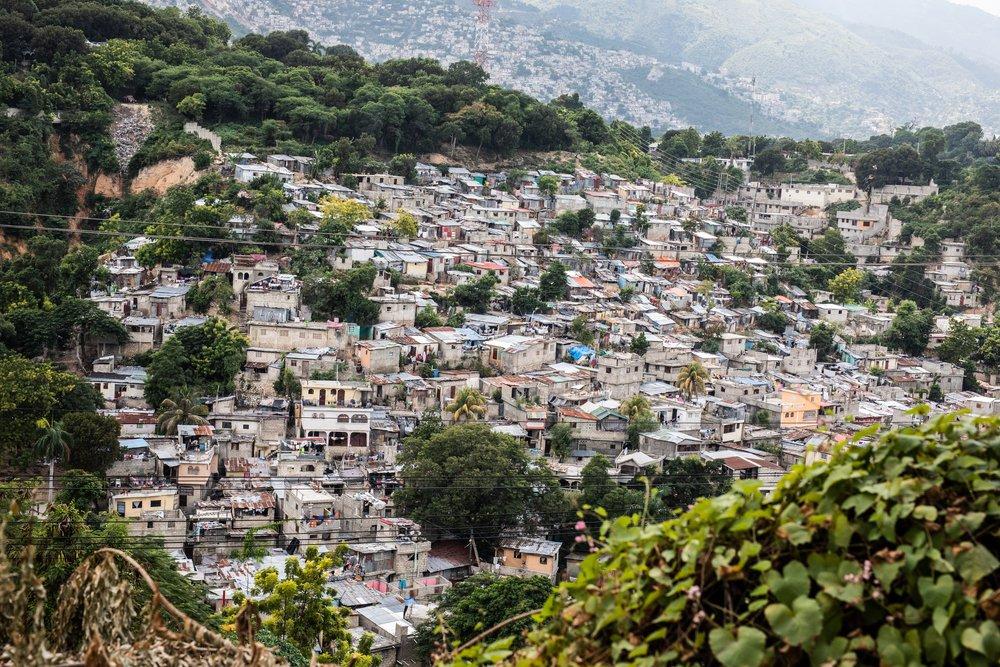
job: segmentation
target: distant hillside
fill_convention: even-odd
[[[684,68],[676,58],[660,59],[617,39],[602,39],[603,31],[591,31],[585,22],[570,22],[558,11],[543,11],[529,3],[507,0],[500,3],[491,37],[491,81],[545,99],[577,91],[583,101],[609,118],[616,117],[657,130],[694,125],[700,129],[736,133],[747,132],[751,114],[749,87],[743,82],[729,82]],[[472,0],[233,0],[148,0],[155,5],[197,6],[227,21],[237,32],[306,29],[320,42],[349,44],[365,57],[377,61],[420,54],[450,61],[474,56],[475,10]],[[773,102],[757,106],[755,127],[756,131],[799,137],[833,134],[817,123],[804,121],[789,107],[781,108]]]
[[[1000,67],[1000,18],[976,8],[940,0],[879,0],[875,2],[868,0],[793,0],[797,5],[827,13],[847,25],[861,25],[891,29],[911,36],[925,43],[995,67]]]
[[[683,61],[734,77],[757,77],[761,89],[779,93],[785,103],[801,109],[804,119],[823,124],[828,131],[858,132],[884,129],[911,119],[919,124],[949,123],[971,116],[991,129],[1000,128],[1000,94],[989,82],[991,64],[981,56],[1000,48],[1000,32],[997,19],[977,10],[959,12],[946,23],[913,18],[912,6],[928,7],[928,16],[948,17],[952,6],[942,0],[870,2],[831,0],[578,0],[524,0],[542,9],[556,11],[583,26],[599,27],[604,41],[616,40],[625,47],[668,62]],[[870,30],[854,31],[846,20],[868,26],[891,27],[927,42],[901,48],[898,40]],[[960,41],[992,41],[992,45],[957,49]],[[836,6],[837,18],[817,10]],[[935,35],[935,31],[952,34],[947,38]]]

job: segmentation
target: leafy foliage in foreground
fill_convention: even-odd
[[[997,553],[1000,530],[1000,419],[949,415],[934,418],[922,426],[889,432],[872,445],[842,448],[829,462],[793,468],[771,497],[764,498],[752,483],[740,483],[732,493],[701,502],[679,518],[644,528],[626,516],[601,529],[605,545],[583,563],[579,579],[565,584],[550,598],[524,648],[512,655],[509,639],[468,649],[455,659],[456,664],[509,662],[520,665],[577,664],[721,664],[727,667],[748,667],[765,664],[995,665],[1000,657],[1000,600]]]

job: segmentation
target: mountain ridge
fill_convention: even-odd
[[[847,22],[844,13],[824,10],[829,0],[590,0],[508,0],[495,7],[491,70],[493,82],[546,99],[574,91],[604,115],[659,129],[691,125],[730,133],[748,131],[753,100],[756,131],[795,136],[859,136],[888,131],[902,123],[945,124],[973,117],[989,129],[1000,128],[1000,70],[988,60],[916,38],[904,20],[892,36],[876,20]],[[202,7],[251,32],[305,27],[323,41],[349,44],[370,60],[426,55],[447,61],[472,57],[475,38],[475,8],[471,0],[372,0],[363,4],[360,0],[152,0],[152,4]],[[972,7],[961,16],[990,16]],[[670,86],[657,83],[663,72],[669,73]],[[945,5],[944,0],[920,0],[923,5]],[[899,33],[914,38],[913,44],[902,43]]]

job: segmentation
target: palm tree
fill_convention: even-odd
[[[480,418],[486,414],[487,410],[486,405],[487,401],[484,395],[477,390],[469,388],[463,388],[458,393],[453,402],[446,406],[446,411],[450,413],[454,421],[461,421],[465,419],[475,420]]]
[[[694,362],[680,370],[678,377],[677,386],[682,390],[689,400],[694,396],[704,393],[706,384],[709,374],[706,368],[699,362]]]
[[[56,460],[62,455],[63,460],[68,460],[70,456],[70,446],[73,441],[71,434],[64,429],[61,421],[50,422],[46,419],[40,419],[37,425],[43,430],[43,434],[35,443],[35,453],[46,462],[49,468],[48,493],[48,504],[52,505],[54,494],[54,468]]]
[[[176,435],[180,424],[202,425],[207,424],[208,408],[204,405],[198,404],[189,396],[180,396],[175,399],[164,399],[160,405],[160,414],[157,420],[157,432],[164,435]]]
[[[631,421],[633,421],[639,417],[650,412],[650,402],[643,396],[639,395],[635,395],[622,402],[619,408],[620,413]]]

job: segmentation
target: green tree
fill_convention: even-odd
[[[191,288],[186,296],[186,303],[197,313],[202,314],[207,313],[214,303],[218,308],[218,312],[227,316],[231,311],[231,306],[235,298],[234,291],[228,281],[223,276],[209,276]]]
[[[603,508],[608,519],[612,519],[622,516],[642,513],[647,506],[644,490],[627,488],[620,486],[612,480],[609,473],[610,461],[602,455],[596,455],[586,464],[581,472],[580,494],[579,501],[581,505],[593,508]],[[649,507],[653,514],[659,514],[659,505],[654,501]]]
[[[558,177],[550,174],[545,174],[538,178],[537,185],[540,193],[549,198],[554,197],[558,191],[560,184]]]
[[[303,301],[312,307],[314,317],[331,319],[335,318],[364,326],[378,323],[379,311],[378,304],[367,298],[373,286],[377,271],[373,264],[366,264],[351,269],[336,279],[326,276],[313,277],[306,280],[303,286]]]
[[[697,457],[679,457],[664,461],[660,472],[652,477],[652,486],[657,489],[658,497],[667,510],[686,509],[702,498],[709,498],[721,495],[729,490],[732,483],[732,476],[720,461],[706,461]]]
[[[649,411],[633,415],[630,419],[626,429],[626,444],[630,449],[634,450],[639,448],[641,434],[655,431],[661,427],[654,414]]]
[[[854,170],[856,181],[860,187],[865,188],[870,184],[877,189],[889,184],[924,180],[925,165],[916,149],[909,145],[904,145],[899,147],[877,149],[863,155],[858,161]]]
[[[831,278],[828,284],[828,289],[833,295],[834,300],[839,303],[856,303],[860,297],[860,288],[866,277],[865,272],[854,268],[848,268]]]
[[[199,92],[191,94],[179,101],[176,105],[177,112],[188,118],[195,120],[201,120],[207,105],[207,97],[203,94]]]
[[[570,424],[561,422],[554,425],[549,431],[550,449],[551,453],[561,461],[572,452],[575,438],[573,430]]]
[[[631,352],[640,356],[644,356],[649,349],[650,344],[645,335],[644,332],[641,332],[631,340],[629,348]]]
[[[558,261],[553,261],[540,276],[539,295],[542,300],[547,301],[554,301],[566,298],[568,290],[568,284],[565,265]]]
[[[594,345],[595,337],[590,324],[584,315],[579,315],[572,320],[570,327],[570,333],[574,339],[585,345],[590,346]]]
[[[786,171],[787,161],[783,153],[776,148],[769,148],[759,152],[754,159],[752,168],[754,172],[767,176],[772,176],[776,173]]]
[[[466,310],[476,313],[485,313],[489,308],[493,298],[495,286],[499,283],[499,279],[491,272],[453,289],[452,296],[456,303]]]
[[[443,322],[436,309],[432,305],[427,305],[417,312],[415,319],[415,326],[419,328],[438,327],[442,326]]]
[[[506,529],[528,530],[536,526],[550,526],[559,522],[559,517],[568,515],[568,510],[557,480],[542,462],[531,460],[522,444],[509,436],[494,431],[487,424],[459,424],[425,435],[406,438],[400,458],[402,487],[392,496],[399,512],[422,524],[425,534],[465,536],[475,535],[488,536],[500,534]]]
[[[73,444],[69,458],[64,462],[68,465],[91,473],[104,473],[114,462],[123,458],[119,440],[121,427],[116,419],[91,412],[68,412],[62,418],[62,424]]]
[[[982,329],[970,327],[964,320],[951,320],[948,335],[936,349],[938,358],[946,362],[961,365],[974,356],[980,348]]]
[[[486,400],[482,393],[475,389],[465,387],[460,389],[453,401],[444,408],[451,416],[454,422],[459,422],[469,420],[475,421],[485,416],[487,411]]]
[[[223,320],[210,317],[203,325],[180,328],[154,355],[147,369],[148,376],[145,386],[146,401],[153,405],[158,406],[175,392],[178,387],[188,387],[194,393],[223,394],[233,390],[235,376],[242,368],[246,358],[247,338]]]
[[[283,362],[281,371],[278,378],[274,384],[275,391],[279,396],[283,396],[291,401],[298,400],[301,396],[301,383],[291,370],[285,366]]]
[[[412,214],[406,211],[398,212],[397,217],[391,222],[391,226],[394,233],[399,237],[409,239],[416,237],[419,230],[417,221]]]
[[[511,299],[511,312],[518,315],[527,315],[541,312],[543,313],[549,311],[547,306],[540,296],[540,290],[528,287],[517,287]]]
[[[975,357],[989,368],[994,370],[1000,368],[1000,327],[994,325],[985,330],[979,349]]]
[[[600,505],[605,496],[617,487],[616,483],[612,480],[608,471],[611,462],[603,455],[599,454],[590,459],[581,471],[581,480],[580,484],[581,494],[579,499],[581,504],[596,507]]]
[[[106,480],[102,477],[84,470],[71,469],[64,472],[61,477],[60,488],[55,499],[57,503],[72,506],[83,514],[107,511],[108,491]]]
[[[459,582],[447,590],[438,600],[435,616],[417,627],[416,641],[421,658],[426,661],[437,650],[450,649],[452,644],[462,644],[472,639],[480,632],[493,627],[512,617],[541,607],[554,589],[547,577],[537,576],[527,578],[498,576],[490,573],[480,573]],[[493,637],[509,637],[514,639],[514,646],[519,645],[519,638],[535,624],[528,617],[506,625],[495,633]]]
[[[70,457],[73,438],[64,428],[60,421],[51,422],[45,418],[38,423],[43,435],[35,443],[35,453],[48,467],[48,505],[52,504],[54,496],[55,484],[54,470],[55,464],[58,460],[68,461]]]
[[[651,413],[651,406],[649,401],[645,396],[639,395],[634,395],[624,400],[619,407],[619,412],[631,420],[635,419],[643,415]]]
[[[772,299],[767,299],[761,304],[765,312],[757,317],[756,322],[759,327],[763,329],[780,335],[784,333],[788,323],[788,317],[781,310],[776,301]]]
[[[704,393],[709,375],[708,370],[699,362],[693,362],[679,371],[677,379],[677,385],[689,400],[694,396],[698,396]]]
[[[335,567],[341,566],[346,548],[342,546],[332,553],[320,554],[314,546],[306,548],[303,561],[295,557],[287,558],[284,568],[284,578],[280,578],[276,569],[271,567],[257,571],[254,580],[254,603],[264,615],[263,627],[279,637],[291,641],[303,655],[313,655],[314,647],[321,647],[320,661],[360,667],[371,667],[375,661],[370,654],[371,638],[359,642],[357,649],[353,648],[347,622],[347,609],[338,605],[326,587]]]
[[[206,418],[209,412],[207,406],[196,403],[191,395],[181,395],[175,400],[167,398],[162,401],[159,407],[159,413],[157,417],[157,433],[165,435],[177,435],[178,427],[182,425],[204,425],[208,423]]]
[[[919,310],[915,302],[907,300],[900,303],[889,329],[885,335],[885,344],[891,348],[900,350],[912,356],[918,356],[922,354],[927,346],[933,325],[933,313],[929,310]]]

